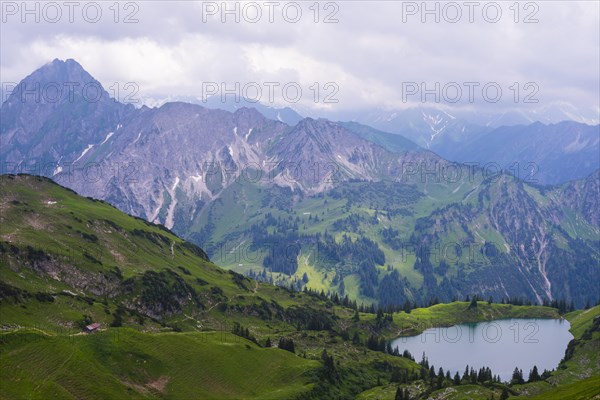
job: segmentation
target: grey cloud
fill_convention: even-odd
[[[475,13],[475,23],[468,23],[465,13],[458,23],[421,23],[420,16],[412,16],[402,23],[402,11],[408,2],[337,2],[339,24],[313,23],[310,7],[313,3],[302,3],[303,17],[297,24],[287,23],[276,13],[276,23],[269,23],[264,16],[260,23],[240,22],[223,23],[214,19],[202,22],[202,2],[137,2],[139,24],[114,23],[108,3],[101,3],[106,17],[96,24],[87,23],[80,18],[74,23],[23,23],[13,18],[2,24],[1,53],[2,81],[19,80],[44,63],[55,57],[77,59],[103,83],[126,79],[139,81],[144,96],[156,98],[170,96],[197,95],[203,81],[247,82],[252,81],[301,81],[304,86],[313,81],[336,81],[340,86],[338,109],[372,108],[401,104],[402,83],[409,81],[435,83],[475,81],[481,82],[496,81],[507,87],[513,82],[537,82],[540,88],[540,101],[546,104],[562,101],[583,109],[599,110],[600,29],[599,4],[595,2],[532,2],[538,6],[535,24],[513,23],[509,2],[500,2],[504,14],[500,22],[494,24],[483,21],[481,14]],[[504,101],[497,104],[474,104],[483,107],[516,107]],[[310,109],[316,107],[308,101],[295,106]],[[320,20],[327,14],[323,8],[327,2],[320,2]],[[120,9],[121,21],[127,10]],[[527,13],[520,10],[520,20]]]

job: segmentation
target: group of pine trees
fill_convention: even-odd
[[[409,400],[411,399],[409,389],[408,391],[408,388],[401,389],[403,388],[398,387],[396,391],[395,398],[395,400]]]
[[[551,374],[551,372],[545,369],[540,376],[537,366],[534,365],[532,369],[530,370],[528,379],[529,380],[525,381],[523,371],[517,367],[514,369],[510,383],[513,384],[523,384],[527,381],[529,383],[547,379]]]
[[[278,344],[278,348],[289,351],[290,352],[295,353],[295,346],[294,341],[290,338],[281,337],[279,340]]]
[[[290,290],[304,292],[317,297],[323,300],[330,300],[336,304],[351,308],[361,312],[375,314],[380,309],[387,313],[391,313],[403,311],[409,313],[415,308],[429,307],[440,303],[440,299],[436,296],[432,297],[427,301],[422,302],[412,301],[408,299],[401,301],[400,297],[404,298],[404,295],[399,297],[391,294],[380,293],[379,306],[375,306],[375,304],[358,304],[346,295],[343,283],[343,279],[336,279],[340,284],[341,295],[335,291],[317,291],[306,286],[308,282],[308,277],[305,272],[303,277],[283,286],[289,286]],[[568,302],[564,299],[548,301],[546,298],[541,305],[558,309],[559,313],[564,314],[575,310],[575,306],[573,301]],[[538,305],[530,299],[521,297],[507,297],[497,302],[500,304],[508,304],[520,306],[527,305]],[[394,275],[388,286],[394,289],[393,292],[403,291],[406,284],[398,275],[393,272],[388,277]],[[257,280],[281,285],[281,282],[274,282],[272,278],[268,277],[266,269],[261,272],[257,273],[251,270],[248,274],[249,277]],[[477,302],[484,300],[483,296],[475,295],[466,295],[463,300],[470,303],[469,309],[477,308]],[[366,277],[361,275],[361,283],[369,281],[372,277]],[[491,295],[487,301],[488,305],[494,303],[494,299]],[[453,302],[460,300],[454,295],[450,301]],[[591,307],[589,303],[583,308],[587,309]]]
[[[321,359],[323,363],[323,372],[324,378],[330,381],[330,382],[334,382],[338,380],[339,376],[335,365],[334,358],[331,354],[330,356],[325,348],[321,354]]]
[[[257,341],[255,337],[251,335],[251,334],[248,328],[245,328],[238,323],[239,322],[234,322],[233,324],[232,333],[235,335],[245,338],[254,342],[257,343]]]
[[[446,385],[482,384],[487,382],[496,383],[501,383],[500,375],[493,375],[491,369],[488,367],[482,367],[477,372],[474,368],[467,365],[461,377],[457,371],[452,378],[449,370],[445,372],[441,366],[436,373],[435,366],[429,364],[429,362],[424,353],[421,360],[419,363],[420,367],[419,378],[425,381],[429,381],[432,388],[440,389]]]
[[[407,384],[413,381],[420,380],[427,382],[431,390],[438,390],[444,387],[452,385],[456,386],[461,385],[472,385],[488,383],[501,383],[499,375],[493,375],[490,367],[482,367],[477,371],[472,367],[467,366],[462,376],[457,371],[452,378],[450,371],[444,371],[441,366],[436,372],[435,366],[429,364],[428,358],[424,355],[419,363],[420,367],[419,372],[397,369],[393,369],[390,381],[401,384],[399,385]],[[399,386],[396,391],[395,399],[410,400],[412,395],[407,387],[403,388]],[[410,353],[402,355],[408,358],[412,358]]]

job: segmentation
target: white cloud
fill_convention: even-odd
[[[202,23],[202,2],[138,2],[137,24],[114,23],[106,2],[102,21],[96,24],[87,23],[80,18],[74,23],[23,23],[11,17],[1,27],[2,82],[18,81],[46,62],[55,58],[74,58],[107,87],[113,82],[133,81],[139,84],[141,96],[152,98],[201,95],[202,82],[241,83],[275,81],[282,83],[297,81],[306,91],[312,83],[336,82],[339,87],[339,103],[328,108],[349,109],[376,107],[402,107],[402,83],[409,81],[434,83],[477,81],[483,83],[494,81],[506,88],[515,82],[524,83],[532,81],[538,83],[540,103],[566,101],[580,108],[599,109],[600,29],[599,2],[536,2],[538,10],[524,9],[524,3],[520,3],[520,23],[513,23],[514,13],[509,7],[514,3],[502,2],[503,17],[497,24],[485,22],[480,12],[475,14],[475,23],[468,23],[465,8],[460,23],[421,23],[419,15],[409,17],[407,23],[402,23],[402,11],[407,2],[337,2],[339,24],[313,23],[314,11],[308,8],[314,3],[302,3],[303,15],[300,23],[287,23],[277,11],[274,24],[266,21],[267,10],[264,6],[262,23],[233,22],[231,15],[227,24],[214,19]],[[305,92],[299,107],[322,109],[324,104],[314,104]],[[523,24],[522,18],[533,10],[539,23]],[[320,3],[319,20],[336,9],[323,9],[325,3]],[[515,107],[515,104],[498,103],[494,107]],[[121,20],[128,10],[120,10]]]

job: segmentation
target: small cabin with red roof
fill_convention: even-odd
[[[84,331],[87,333],[91,333],[99,329],[101,325],[99,324],[101,323],[94,323],[87,326],[86,326]]]

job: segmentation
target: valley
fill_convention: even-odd
[[[363,397],[407,388],[413,398],[436,398],[442,392],[458,396],[466,390],[480,392],[483,399],[507,389],[513,394],[534,395],[567,389],[573,393],[596,393],[597,355],[599,307],[565,314],[576,340],[569,345],[563,365],[542,381],[521,385],[467,380],[457,385],[444,378],[422,379],[423,366],[409,358],[388,353],[384,342],[400,335],[414,335],[430,327],[507,318],[560,318],[559,309],[548,307],[489,303],[484,301],[456,302],[397,312],[357,312],[355,303],[345,306],[339,298],[305,292],[298,292],[252,280],[215,266],[201,249],[178,238],[165,227],[127,216],[105,202],[83,198],[43,177],[4,175],[0,181],[2,276],[0,325],[2,394],[8,399],[25,393],[32,398],[104,398],[108,397],[149,398],[284,398]],[[92,322],[100,323],[100,331],[82,335],[81,328]],[[281,337],[293,342],[293,351],[282,349]],[[274,371],[264,378],[264,370]]]
[[[51,81],[77,81],[102,86],[74,60],[55,60],[26,77],[2,106],[2,154],[4,173],[30,173],[46,176],[86,196],[102,199],[125,212],[165,226],[192,243],[202,247],[217,264],[252,277],[299,290],[305,288],[339,294],[366,305],[431,304],[477,294],[481,299],[508,300],[542,304],[562,301],[577,307],[595,303],[599,297],[592,282],[599,280],[600,169],[593,170],[598,144],[598,126],[534,125],[538,136],[550,130],[559,136],[589,143],[578,159],[593,169],[579,169],[581,179],[545,186],[530,181],[521,171],[484,162],[494,155],[482,151],[480,160],[463,164],[447,160],[400,135],[388,133],[364,125],[309,118],[294,120],[295,126],[267,118],[252,108],[238,107],[232,112],[181,102],[168,103],[156,108],[137,108],[114,101],[105,91],[98,102],[89,103],[75,91],[72,100],[53,103],[20,101],[25,88]],[[522,127],[509,134],[527,136]]]
[[[114,1],[68,2],[0,1],[0,400],[600,400],[600,41],[600,1],[498,2],[324,1]]]
[[[74,60],[55,60],[27,76],[1,107],[2,174],[0,178],[0,376],[2,383],[0,398],[254,398],[258,399],[387,398],[417,399],[506,398],[592,398],[598,394],[598,289],[600,253],[600,171],[592,160],[598,127],[575,123],[470,132],[473,149],[483,149],[499,130],[508,135],[565,135],[574,158],[562,175],[547,163],[542,181],[556,181],[550,186],[526,179],[519,170],[502,167],[512,155],[493,166],[488,161],[495,153],[480,151],[480,158],[470,162],[466,143],[464,153],[442,158],[417,134],[398,135],[357,123],[304,118],[291,109],[232,107],[229,111],[185,102],[138,108],[115,101],[104,90],[98,102],[89,102],[75,91],[71,100],[55,102],[21,101],[27,87],[55,82],[99,83]],[[452,377],[448,365],[430,365],[427,358],[393,349],[392,340],[436,328],[507,319],[564,319],[570,321],[572,337],[559,364],[525,380],[521,371],[508,380],[486,366]],[[552,162],[565,165],[563,154]],[[449,140],[441,133],[430,140]],[[552,154],[552,145],[540,152]]]

